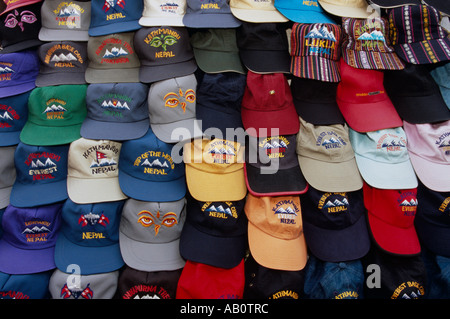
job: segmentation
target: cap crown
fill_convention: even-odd
[[[205,3],[200,0],[187,0],[187,6],[186,13],[190,14],[196,12],[203,14],[224,14],[229,13],[231,16],[231,12],[229,4],[227,0],[215,0]]]
[[[170,2],[166,0],[144,0],[144,6],[142,16],[145,17],[159,16],[160,17],[167,17],[168,20],[175,17],[181,17],[185,15],[187,5],[186,0],[171,0]]]
[[[31,82],[34,82],[39,72],[39,68],[40,64],[38,56],[36,52],[27,50],[14,53],[9,53],[0,55],[0,88],[13,87],[13,86]]]
[[[91,1],[73,1],[51,0],[44,0],[42,6],[41,11],[42,23],[42,27],[50,29],[65,31],[63,30],[80,31],[88,31],[91,18]]]
[[[90,29],[96,27],[110,25],[112,30],[114,30],[116,24],[131,21],[138,21],[141,16],[143,8],[143,0],[114,0],[110,1],[102,0],[91,0],[91,12]],[[112,32],[121,32],[130,31],[137,28],[132,27],[125,30],[120,29]]]
[[[38,51],[41,66],[40,70],[40,74],[45,74],[61,72],[67,73],[84,72],[87,66],[87,50],[86,43],[82,42],[62,41],[58,42],[49,42],[39,46]]]
[[[3,98],[0,98],[0,137],[2,133],[20,132],[25,124],[28,118],[28,99],[31,91],[29,91],[21,94]],[[3,140],[0,144],[3,145]]]

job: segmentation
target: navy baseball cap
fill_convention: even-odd
[[[93,274],[111,272],[121,268],[124,264],[120,251],[119,242],[119,227],[122,210],[125,200],[86,204],[78,204],[69,199],[64,202],[61,214],[61,227],[56,242],[54,256],[56,267],[61,271],[66,272],[69,265],[74,264],[80,266],[80,275],[89,275]]]
[[[139,20],[142,15],[144,5],[142,0],[91,0],[91,14],[90,25],[88,31],[89,36],[99,36],[114,33],[134,31],[140,28]]]
[[[62,201],[54,204],[27,208],[21,208],[10,205],[6,208],[2,219],[3,235],[0,241],[0,271],[9,274],[26,274],[37,273],[53,269],[55,268],[54,256],[56,241],[58,236],[61,223],[61,217]]]
[[[20,142],[17,147],[14,156],[14,162],[16,170],[16,178],[11,191],[10,203],[17,207],[29,207],[50,204],[68,199],[67,186],[68,156],[69,144],[50,146],[38,146],[30,145]]]
[[[20,133],[28,118],[28,99],[32,90],[15,95],[0,98],[0,146],[4,146],[17,145],[20,141]]]
[[[0,299],[27,299],[29,300],[46,299],[50,298],[49,291],[49,280],[54,270],[49,270],[44,272],[25,274],[16,274],[14,275],[0,272]]]
[[[0,55],[0,97],[3,97],[20,94],[35,88],[35,81],[39,72],[40,64],[36,50],[25,50],[19,52],[9,53]]]
[[[187,188],[185,178],[185,167],[182,161],[175,161],[172,156],[172,151],[174,144],[165,143],[157,138],[153,131],[149,128],[145,135],[140,138],[126,141],[123,142],[120,154],[119,169],[119,183],[123,193],[132,198],[145,201],[173,201],[178,200],[185,196]]]
[[[147,98],[149,87],[142,83],[93,83],[88,86],[86,94],[86,99],[87,115],[81,126],[80,133],[82,137],[89,139],[105,139],[121,141],[142,137],[147,131],[150,125],[147,107]]]

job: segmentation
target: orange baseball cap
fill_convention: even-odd
[[[296,271],[304,268],[307,261],[307,248],[303,230],[300,201],[299,196],[272,196],[258,197],[254,196],[250,193],[247,197],[244,209],[248,220],[248,238],[250,251],[254,259],[261,265],[267,268],[290,271]]]

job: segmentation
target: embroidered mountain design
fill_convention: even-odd
[[[381,146],[384,147],[405,147],[404,143],[399,140],[392,140],[392,141],[388,143],[389,142],[383,142]]]
[[[287,208],[279,207],[275,212],[275,214],[284,214],[293,215],[297,216],[297,214],[293,208],[289,206]]]
[[[381,41],[385,42],[385,38],[382,32],[377,30],[373,30],[375,31],[369,32],[371,33],[365,32],[358,37],[357,40],[362,40],[377,41]]]
[[[342,206],[346,206],[350,204],[346,198],[343,198],[342,201],[340,201],[337,199],[335,199],[332,203],[331,201],[327,201],[327,203],[322,207],[327,207],[325,208],[331,207]]]
[[[124,56],[128,55],[128,52],[122,48],[113,47],[110,52],[107,48],[103,56],[103,58],[112,58]]]
[[[101,105],[102,108],[106,108],[121,109],[125,109],[130,110],[129,106],[128,106],[127,102],[121,102],[117,100],[104,100],[102,104]]]
[[[237,155],[232,151],[234,150],[228,149],[228,150],[224,148],[220,148],[220,149],[215,148],[209,151],[208,152],[208,153],[213,154],[220,154],[233,155]]]
[[[145,166],[154,167],[155,166],[163,168],[164,167],[169,167],[166,161],[163,162],[165,163],[161,163],[161,161],[157,158],[151,162],[147,159],[141,164],[141,166]]]
[[[12,118],[6,110],[3,114],[0,114],[0,119],[3,120],[11,120],[12,122],[13,118],[13,116]]]
[[[225,210],[224,207],[221,205],[220,205],[217,207],[216,207],[213,205],[211,206],[204,211],[211,212],[219,212],[224,213],[230,216],[232,216],[232,213],[230,208],[228,206]]]
[[[71,6],[69,6],[65,8],[60,10],[59,13],[58,15],[57,13],[57,17],[67,17],[76,16],[80,16],[80,12],[79,12],[74,8]]]
[[[42,227],[34,226],[34,227],[30,229],[31,228],[25,228],[25,230],[21,233],[24,234],[32,234],[47,233],[51,232],[47,227],[43,226]]]
[[[317,29],[317,26],[314,26],[312,30],[304,37],[307,38],[311,38],[329,40],[335,42],[336,42],[336,39],[332,31],[331,32],[329,31],[328,30],[324,24],[320,29],[321,30]]]
[[[9,74],[14,73],[16,72],[12,69],[8,67],[0,67],[0,74]]]
[[[62,53],[58,55],[57,54],[53,55],[53,56],[50,61],[53,62],[62,62],[77,61],[77,58],[71,53],[66,54]]]

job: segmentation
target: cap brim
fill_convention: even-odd
[[[148,119],[141,120],[141,121],[125,123],[126,122],[106,122],[94,120],[86,117],[81,126],[80,131],[81,136],[88,139],[93,139],[100,140],[104,139],[108,140],[123,141],[140,138],[148,131],[150,123]]]
[[[101,26],[93,27],[89,27],[88,31],[88,35],[91,36],[100,36],[110,34],[113,32],[116,33],[129,32],[137,30],[141,28],[141,26],[138,21],[139,20],[132,20],[134,21],[116,22],[114,23],[113,30],[111,24],[109,24]]]
[[[278,11],[274,9],[275,10],[269,10],[247,9],[235,8],[230,6],[231,13],[238,19],[242,21],[250,22],[255,23],[269,23],[288,22],[289,20]]]
[[[403,61],[399,58],[395,52],[390,53],[373,51],[359,51],[347,49],[343,49],[342,52],[342,56],[345,62],[350,66],[354,68],[363,69],[388,70],[400,70],[404,69],[405,65]]]
[[[139,81],[145,83],[150,83],[164,80],[169,78],[186,76],[194,73],[197,69],[197,65],[194,58],[187,61],[176,63],[161,65],[148,66],[146,65],[141,65],[139,71]]]
[[[248,135],[260,137],[280,135],[293,135],[298,133],[300,128],[300,121],[293,103],[291,108],[289,107],[272,111],[260,111],[249,109],[243,106],[241,110],[242,121],[244,128],[248,131]]]
[[[53,73],[45,73],[47,74],[40,73],[36,76],[35,85],[38,87],[58,85],[82,84],[86,84],[85,77],[85,72],[69,72],[65,73],[59,72]]]
[[[180,240],[179,239],[166,243],[153,244],[136,241],[130,238],[121,232],[119,232],[119,241],[121,253],[124,261],[128,266],[134,269],[147,272],[160,271],[170,271],[179,269],[184,267],[186,261],[181,257],[179,249]]]
[[[203,135],[202,129],[199,123],[195,118],[190,118],[192,119],[187,119],[170,123],[162,124],[157,124],[151,123],[151,128],[157,138],[166,143],[175,143],[185,141],[196,138],[201,138]]]
[[[439,62],[446,61],[450,60],[450,38],[443,38],[441,39],[433,39],[414,43],[393,45],[393,47],[398,56],[405,61],[412,64],[433,64]],[[426,47],[430,48],[433,53],[433,60],[427,55],[425,49]]]
[[[27,121],[22,129],[20,135],[20,139],[23,143],[31,145],[48,146],[66,144],[68,144],[80,138],[81,137],[80,132],[81,124],[53,127],[37,125],[32,122]]]
[[[88,67],[85,72],[85,81],[88,83],[128,83],[126,82],[134,83],[139,82],[139,68],[130,68],[108,69],[96,69]]]
[[[68,176],[67,179],[67,187],[68,197],[74,202],[78,204],[83,204],[114,201],[123,200],[127,198],[127,197],[121,190],[119,183],[118,178],[107,178],[85,179]]]
[[[204,50],[193,48],[195,59],[198,66],[203,72],[208,73],[235,72],[245,74],[245,71],[241,63],[240,57],[238,52],[230,52],[214,51]]]
[[[368,18],[372,13],[373,15],[372,10],[367,10],[367,6],[359,8],[355,7],[349,6],[336,5],[324,2],[319,0],[320,1],[318,1],[321,7],[327,12],[331,14],[336,16],[343,17],[355,18],[364,19]]]
[[[316,257],[324,261],[331,262],[341,262],[360,259],[367,254],[371,246],[371,242],[367,226],[367,221],[365,216],[361,215],[357,222],[346,228],[340,229],[325,229],[312,224],[304,220],[303,225],[307,246]]]
[[[139,24],[142,26],[180,26],[184,26],[183,19],[183,15],[166,17],[156,16],[147,15],[149,16],[142,16],[139,20]]]
[[[247,188],[245,182],[244,170],[243,168],[230,173],[212,173],[199,170],[190,165],[186,165],[186,180],[188,189],[193,198],[200,201],[238,201],[243,199],[247,193]]]
[[[318,56],[310,55],[308,56],[291,56],[291,61],[290,70],[293,75],[302,78],[310,79],[328,82],[340,82],[341,80],[340,69],[338,61],[332,60]]]
[[[15,85],[10,85],[5,87],[1,87],[0,90],[0,98],[2,98],[20,94],[31,90],[35,88],[36,87],[35,82],[35,76],[33,79],[24,83],[19,84]]]
[[[450,248],[448,244],[450,237],[450,227],[445,227],[439,226],[422,218],[420,214],[416,214],[414,221],[415,228],[419,238],[421,244],[432,252],[437,255],[446,257],[450,257]]]
[[[359,171],[365,182],[373,187],[383,189],[410,189],[418,187],[418,181],[411,162],[409,160],[399,163],[385,163],[377,161],[355,154],[355,157]]]
[[[254,50],[250,50],[240,49],[239,54],[242,62],[247,69],[256,73],[290,73],[290,56],[288,50],[284,51],[278,50],[277,51],[271,50],[262,51]]]
[[[56,41],[88,41],[89,37],[88,30],[76,30],[64,29],[66,30],[60,29],[49,29],[45,27],[41,27],[38,36],[39,40],[47,42]]]
[[[267,268],[289,271],[296,271],[301,270],[305,267],[307,260],[307,248],[305,238],[303,234],[297,238],[289,240],[280,239],[272,236],[264,232],[251,223],[249,221],[248,226],[248,239],[250,252],[257,263]]]
[[[330,103],[316,103],[313,101],[303,101],[297,98],[293,97],[293,101],[296,108],[297,114],[305,121],[314,125],[324,125],[343,124],[347,124],[336,102]]]
[[[270,174],[261,174],[263,168],[259,168],[245,162],[244,169],[247,188],[250,193],[255,196],[285,196],[302,194],[306,192],[308,188],[308,184],[305,179],[299,166],[283,170],[279,169],[276,173]]]
[[[56,242],[54,253],[54,259],[56,267],[63,272],[67,272],[69,265],[75,264],[79,266],[81,276],[82,275],[87,275],[111,272],[117,270],[123,266],[124,262],[121,255],[119,243],[114,244],[107,246],[92,247],[88,246],[80,246],[73,243],[67,238],[63,232],[59,232]]]
[[[29,207],[40,206],[54,203],[68,199],[67,184],[66,179],[57,182],[41,184],[20,184],[16,178],[16,180],[12,187],[10,198],[10,202],[13,206],[20,207]]]
[[[183,17],[183,23],[186,27],[195,28],[235,28],[239,27],[242,23],[239,19],[235,18],[231,13],[232,12],[226,13],[213,14],[211,13],[195,13],[187,12]]]
[[[359,172],[356,160],[353,158],[350,160],[337,163],[335,162],[326,162],[317,160],[307,157],[305,157],[300,154],[298,156],[299,163],[306,181],[313,187],[318,190],[325,192],[347,192],[359,190],[363,187],[363,180]],[[379,174],[380,170],[375,172]]]
[[[4,132],[0,133],[0,138],[1,136],[0,143],[0,147],[7,146],[17,145],[20,141],[20,132],[22,131],[17,131],[13,132]]]
[[[16,52],[24,50],[33,48],[39,46],[43,44],[43,42],[37,39],[32,39],[24,41],[10,45],[9,45],[3,48],[1,54],[4,54]]]
[[[226,139],[226,133],[227,129],[234,129],[243,128],[243,126],[240,112],[236,110],[226,109],[228,110],[220,110],[221,107],[216,108],[203,105],[201,101],[198,101],[196,107],[196,118],[201,121],[201,128],[204,133],[209,136],[217,134],[216,129],[219,129],[223,136],[220,138]]]
[[[126,173],[122,170],[119,170],[119,184],[123,193],[132,198],[143,201],[159,201],[157,202],[175,201],[184,197],[186,193],[186,188],[185,175],[175,180],[164,182],[153,182],[136,178]]]
[[[222,237],[209,235],[198,230],[188,222],[184,223],[180,239],[180,254],[187,260],[225,269],[235,268],[245,256],[247,245],[247,236],[245,235],[232,237]]]
[[[51,247],[43,249],[20,249],[3,240],[0,240],[0,271],[9,274],[31,274],[38,273],[54,269],[56,266],[54,260],[54,255],[55,247]]]
[[[325,14],[325,13],[313,11],[298,10],[293,8],[287,8],[280,5],[275,2],[275,6],[278,11],[283,15],[290,20],[294,22],[301,23],[330,23],[334,24],[337,23]]]
[[[435,163],[422,158],[421,156],[412,152],[408,150],[412,166],[417,176],[423,184],[429,188],[434,191],[442,192],[446,192],[450,191],[450,166],[448,163],[444,164]]]

